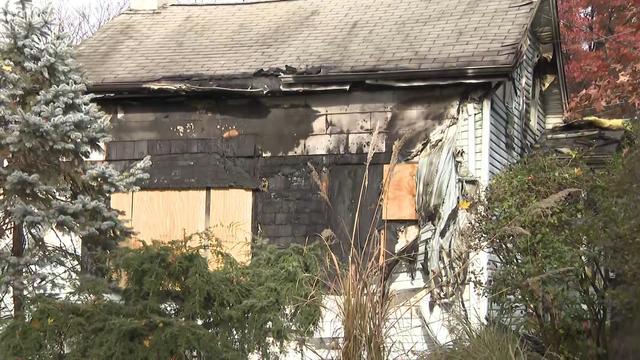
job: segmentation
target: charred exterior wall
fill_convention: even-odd
[[[304,243],[327,228],[331,228],[340,238],[350,237],[344,229],[352,226],[368,151],[372,146],[375,153],[369,175],[369,188],[363,203],[361,221],[368,228],[380,194],[383,165],[389,162],[392,143],[405,134],[411,134],[402,156],[406,156],[427,137],[430,131],[443,122],[447,114],[458,113],[451,110],[470,89],[461,87],[441,87],[437,89],[394,90],[343,92],[274,97],[217,98],[201,97],[176,97],[103,101],[102,106],[112,113],[113,141],[108,144],[107,160],[118,166],[125,166],[150,154],[153,165],[150,171],[151,179],[142,187],[149,189],[237,188],[254,189],[253,224],[254,232],[276,244]],[[319,194],[317,185],[312,181],[309,163],[317,170],[332,203],[330,208]],[[372,141],[372,133],[378,127],[377,141]],[[389,248],[393,249],[394,241],[388,241]]]

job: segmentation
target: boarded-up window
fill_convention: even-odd
[[[133,247],[139,246],[139,240],[149,241],[156,240],[166,242],[173,240],[179,240],[191,234],[210,228],[213,233],[220,241],[224,250],[232,255],[239,261],[244,262],[249,261],[251,246],[252,191],[248,190],[236,189],[217,189],[215,190],[148,190],[124,194],[116,194],[112,196],[111,203],[113,208],[125,212],[122,219],[127,220],[137,234],[127,245]]]
[[[211,190],[211,203],[209,219],[209,226],[214,234],[221,242],[223,249],[237,260],[243,262],[250,260],[251,256],[251,242],[252,198],[252,192],[247,190],[237,189],[231,189],[227,190]]]
[[[385,190],[383,206],[383,219],[388,220],[417,220],[416,205],[416,180],[417,164],[413,163],[407,163],[405,164],[397,164],[394,169],[390,179]],[[390,165],[385,165],[384,170],[384,179],[388,179]]]

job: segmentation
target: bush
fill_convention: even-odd
[[[93,282],[94,287],[78,289],[74,299],[65,300],[37,297],[27,321],[13,321],[0,334],[0,352],[3,358],[59,359],[244,359],[256,352],[267,358],[286,341],[312,334],[319,319],[321,299],[316,290],[317,278],[322,262],[320,247],[293,246],[286,250],[278,250],[272,247],[258,247],[250,264],[242,265],[221,251],[209,233],[202,233],[180,242],[144,244],[140,249],[123,249],[110,260],[112,274],[120,285],[113,292],[107,289],[103,281]],[[200,240],[200,246],[190,246]]]
[[[611,331],[611,320],[624,315],[637,313],[639,296],[638,287],[627,280],[637,278],[640,255],[640,211],[638,206],[640,177],[640,152],[633,144],[605,170],[593,171],[577,156],[566,160],[549,154],[534,154],[495,178],[488,191],[485,202],[476,219],[474,237],[491,249],[497,267],[487,288],[487,293],[499,317],[509,319],[509,324],[515,324],[516,330],[539,337],[547,348],[547,356],[590,358],[602,358],[608,355]],[[609,270],[615,270],[622,285],[616,287]]]

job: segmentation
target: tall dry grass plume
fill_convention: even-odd
[[[393,295],[389,291],[388,274],[386,267],[389,257],[385,252],[385,238],[378,233],[384,196],[399,158],[399,154],[408,137],[404,137],[394,143],[387,174],[382,184],[370,184],[368,174],[374,155],[374,145],[370,146],[367,156],[364,175],[360,187],[354,220],[352,224],[341,223],[341,233],[350,234],[349,239],[336,239],[336,232],[328,230],[321,235],[328,249],[327,274],[329,293],[338,299],[337,308],[343,331],[342,341],[339,345],[340,359],[347,360],[381,360],[389,358],[388,335]],[[382,185],[380,194],[371,219],[360,221],[360,211],[364,205],[363,201],[368,187]],[[312,177],[318,188],[321,196],[330,208],[333,209],[326,186],[322,186],[320,175],[310,163]],[[348,245],[344,254],[348,254],[346,260],[341,259],[334,246],[335,242]],[[371,145],[375,143],[380,135],[377,126],[372,135]],[[366,232],[364,242],[356,234]]]

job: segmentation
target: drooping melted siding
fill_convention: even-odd
[[[534,69],[540,54],[538,43],[534,36],[530,33],[528,39],[528,44],[523,60],[514,72],[512,81],[504,82],[492,96],[489,165],[489,172],[492,177],[509,165],[521,158],[540,137],[545,126],[545,113],[541,93],[535,96],[534,92],[539,88],[535,86]]]

